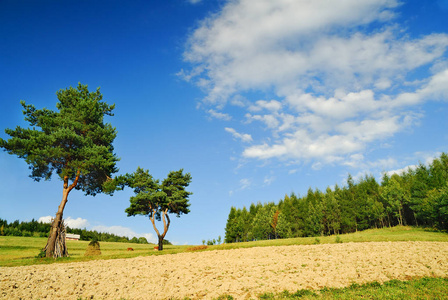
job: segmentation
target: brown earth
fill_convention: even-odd
[[[406,280],[415,277],[429,276],[448,277],[448,243],[438,242],[373,242],[371,243],[359,243],[266,247],[230,250],[184,253],[180,254],[73,263],[0,268],[0,298],[5,299],[91,299],[164,299],[189,297],[193,299],[212,299],[224,294],[232,295],[236,299],[254,298],[261,293],[267,292],[296,291],[300,289],[319,289],[323,287],[343,287],[355,283],[362,283],[375,281],[382,282],[394,279]]]

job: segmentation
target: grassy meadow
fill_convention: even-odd
[[[156,255],[177,253],[184,251],[189,246],[180,246],[164,245],[164,251],[154,251],[154,244],[119,243],[113,242],[100,242],[101,256],[85,256],[85,254],[89,241],[67,241],[67,246],[70,257],[55,260],[46,258],[35,258],[46,244],[48,238],[33,237],[0,236],[0,267],[18,266],[38,264],[60,263],[106,259],[128,258],[146,255]],[[127,248],[133,248],[135,251],[128,251]]]
[[[242,248],[274,246],[299,245],[324,244],[334,243],[363,242],[404,241],[431,241],[448,242],[448,234],[414,227],[399,226],[397,227],[365,230],[365,231],[335,236],[315,237],[269,240],[237,243],[208,246],[186,246],[164,245],[164,251],[154,251],[154,244],[119,243],[109,242],[100,242],[101,252],[101,256],[84,256],[89,241],[67,241],[67,245],[70,257],[56,260],[43,258],[36,258],[42,248],[45,246],[47,239],[38,237],[26,237],[0,236],[0,267],[17,266],[39,264],[59,263],[106,259],[128,258],[140,256],[171,254],[179,253],[189,251],[199,251],[222,250]],[[127,248],[133,248],[135,251],[127,251]]]

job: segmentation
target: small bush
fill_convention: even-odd
[[[320,239],[319,238],[315,238],[314,244],[320,244]]]
[[[37,258],[45,258],[46,256],[46,252],[43,248],[36,257]]]
[[[338,236],[336,236],[336,243],[343,243],[342,239]]]

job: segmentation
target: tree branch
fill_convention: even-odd
[[[150,216],[150,219],[153,225],[153,227],[156,232],[159,237],[160,235],[160,234],[155,224],[155,214],[156,210],[154,209],[152,209],[152,216]]]
[[[162,238],[164,238],[168,230],[170,224],[170,220],[167,213],[168,212],[168,208],[166,208],[164,212],[163,210],[163,218],[164,228],[164,232],[162,236]],[[168,221],[168,225],[166,222],[165,217]]]
[[[80,169],[78,169],[77,172],[74,182],[70,185],[69,189],[69,193],[73,188],[75,188],[79,180],[80,176]]]

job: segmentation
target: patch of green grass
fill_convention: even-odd
[[[448,242],[448,234],[443,232],[428,230],[422,228],[406,226],[395,226],[397,227],[364,230],[353,233],[328,236],[322,236],[318,237],[320,244],[332,244],[340,242],[346,243],[355,242],[370,242],[421,241]],[[225,244],[212,246],[207,250],[228,249],[273,246],[300,245],[311,245],[316,244],[316,237],[304,237],[302,238],[297,238],[270,240]]]
[[[89,241],[67,241],[68,250],[70,257],[56,260],[43,258],[35,258],[46,244],[47,238],[33,237],[24,237],[0,236],[0,267],[5,266],[15,266],[52,263],[56,262],[60,263],[82,261],[105,259],[126,258],[141,256],[171,254],[187,252],[191,245],[179,246],[169,245],[165,245],[163,251],[154,251],[154,244],[116,243],[110,242],[100,242],[101,255],[93,257],[85,257],[84,254]],[[342,242],[346,243],[353,242],[372,242],[395,241],[427,241],[448,242],[448,234],[440,232],[427,230],[420,228],[401,226],[391,228],[373,229],[343,235],[284,239],[258,241],[226,244],[208,246],[208,248],[200,251],[222,250],[257,247],[294,245],[312,245],[317,243],[318,240],[320,244],[328,244]],[[133,248],[135,251],[127,251],[127,248]]]
[[[234,297],[230,295],[222,295],[217,298],[215,299],[218,300],[234,300]]]
[[[392,280],[382,284],[375,282],[369,283],[362,285],[354,284],[349,287],[340,289],[330,288],[325,288],[321,290],[314,291],[308,290],[299,290],[294,293],[286,291],[279,293],[268,293],[259,295],[259,299],[273,300],[294,299],[348,299],[404,299],[447,299],[448,291],[448,278],[430,278],[426,277],[407,281]]]
[[[189,246],[184,246],[164,245],[164,251],[154,251],[154,244],[117,243],[113,242],[100,242],[101,256],[83,256],[90,241],[67,241],[67,245],[69,257],[57,259],[47,258],[35,258],[46,245],[47,238],[35,237],[26,237],[0,236],[0,267],[11,266],[18,266],[40,264],[61,263],[96,260],[103,259],[130,258],[140,256],[171,254],[182,252]],[[135,251],[127,251],[127,248],[133,248]]]

